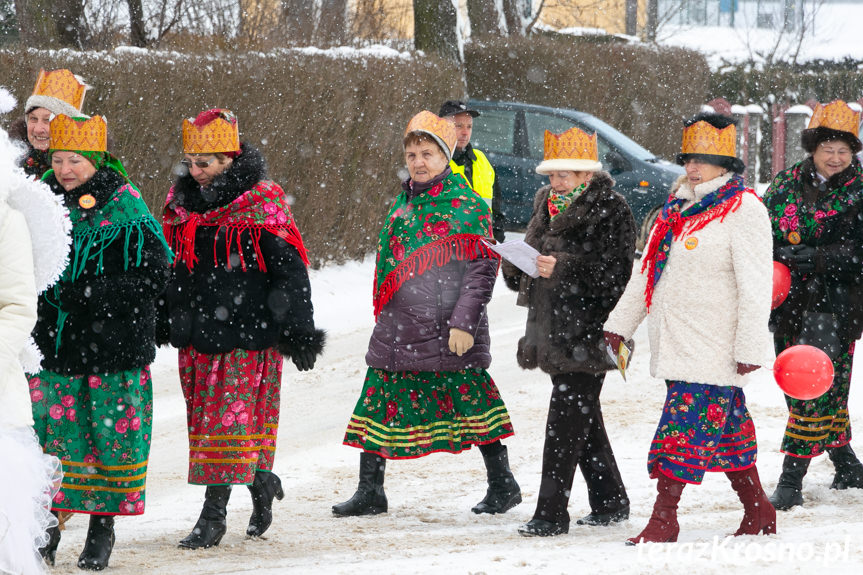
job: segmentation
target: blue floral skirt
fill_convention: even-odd
[[[757,444],[754,425],[745,403],[745,397],[741,388],[675,381],[667,381],[667,394],[662,415],[649,452],[648,469],[651,477],[656,478],[660,473],[684,482],[700,484],[706,471],[718,471],[725,472],[745,469],[755,464],[757,456]]]

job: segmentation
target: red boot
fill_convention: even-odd
[[[752,466],[744,470],[725,473],[730,480],[733,488],[744,506],[744,516],[739,528],[733,536],[765,534],[776,534],[776,511],[762,488],[756,467]]]
[[[644,542],[677,542],[679,527],[677,520],[677,506],[686,483],[670,478],[660,472],[657,485],[658,495],[649,522],[642,532],[635,537],[627,539],[626,545],[634,545]]]

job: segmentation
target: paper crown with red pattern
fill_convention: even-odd
[[[240,150],[240,144],[237,118],[230,110],[215,108],[200,113],[194,120],[190,119],[184,120],[182,128],[183,148],[184,153],[193,154],[233,153]]]
[[[817,104],[809,123],[807,129],[812,129],[821,127],[850,133],[856,137],[859,137],[859,127],[861,119],[861,112],[853,109],[844,100],[836,100],[826,104]]]
[[[107,151],[107,125],[105,119],[101,116],[95,116],[91,118],[73,118],[61,113],[50,121],[50,138],[49,149],[64,151],[87,151],[102,152]]]
[[[405,136],[412,132],[421,132],[429,135],[437,142],[446,156],[447,160],[451,159],[457,140],[457,135],[454,125],[449,121],[442,118],[427,110],[423,110],[410,119],[405,132]]]
[[[737,135],[736,126],[732,123],[721,130],[706,121],[702,120],[684,128],[681,149],[681,154],[691,154],[736,157],[736,147]]]
[[[597,171],[602,169],[602,165],[598,160],[597,133],[590,135],[576,127],[573,127],[559,135],[546,130],[544,137],[544,159],[536,169],[537,173],[547,175],[552,172],[559,171]]]
[[[86,92],[89,87],[84,83],[82,79],[66,69],[47,71],[41,68],[33,92],[25,104],[25,112],[38,108],[45,108],[55,115],[64,114],[71,117],[78,117],[82,116],[81,110]]]

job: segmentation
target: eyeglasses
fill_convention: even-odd
[[[205,169],[209,167],[212,163],[216,161],[215,157],[210,158],[212,159],[206,160],[202,160],[198,159],[194,160],[184,159],[180,161],[180,164],[184,166],[185,168],[190,169],[192,165],[200,169]]]

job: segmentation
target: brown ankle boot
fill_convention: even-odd
[[[744,470],[731,472],[725,472],[744,507],[744,516],[739,528],[733,536],[765,534],[776,534],[776,511],[762,488],[756,467],[752,466]]]
[[[671,478],[660,473],[657,485],[658,494],[651,517],[647,525],[640,534],[625,541],[629,545],[634,545],[645,542],[677,542],[679,527],[677,520],[677,506],[686,483]]]

